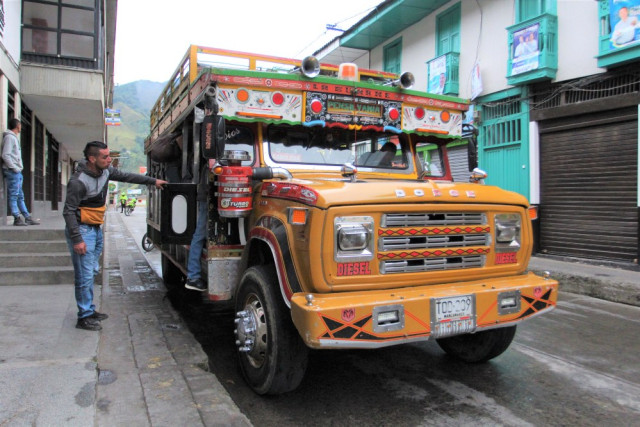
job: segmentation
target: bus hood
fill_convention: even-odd
[[[478,184],[437,181],[359,179],[354,182],[349,180],[339,179],[317,178],[319,179],[295,179],[287,181],[272,181],[264,182],[261,190],[262,196],[281,198],[296,199],[306,204],[314,205],[320,208],[328,208],[334,206],[373,204],[438,203],[466,203],[519,205],[525,207],[529,206],[527,199],[518,193],[504,190],[497,187]]]

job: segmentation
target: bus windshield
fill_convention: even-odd
[[[271,161],[276,164],[285,164],[298,165],[303,169],[306,165],[341,166],[349,162],[360,169],[382,172],[407,173],[411,171],[411,154],[408,148],[408,144],[403,142],[404,137],[398,135],[377,132],[359,131],[337,128],[312,128],[300,126],[270,125],[267,132],[268,154]]]

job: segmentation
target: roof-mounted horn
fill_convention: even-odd
[[[319,75],[320,71],[320,64],[317,58],[313,56],[307,56],[302,60],[300,68],[301,73],[305,76],[309,78],[314,78]]]

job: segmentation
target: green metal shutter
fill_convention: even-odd
[[[468,148],[466,143],[462,145],[458,145],[454,147],[448,148],[448,158],[453,180],[456,182],[468,182],[470,175],[468,164]]]
[[[482,116],[479,138],[479,167],[489,173],[486,183],[519,193],[528,198],[530,188],[528,130],[528,107],[517,97],[502,100],[483,106],[481,110]]]

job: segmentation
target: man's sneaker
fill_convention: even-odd
[[[206,285],[202,279],[188,279],[185,284],[185,288],[198,291],[203,291],[207,290],[207,286]]]
[[[81,329],[93,331],[98,331],[102,329],[102,328],[98,321],[89,317],[85,317],[87,318],[78,319],[76,326],[76,328]]]
[[[27,218],[25,220],[26,225],[40,225],[40,222],[39,222],[31,217]]]
[[[107,319],[109,317],[108,315],[104,313],[100,313],[96,311],[93,311],[95,312],[86,318],[88,318],[100,321]]]
[[[13,226],[27,226],[27,224],[24,219],[20,216],[16,217],[15,217]]]

